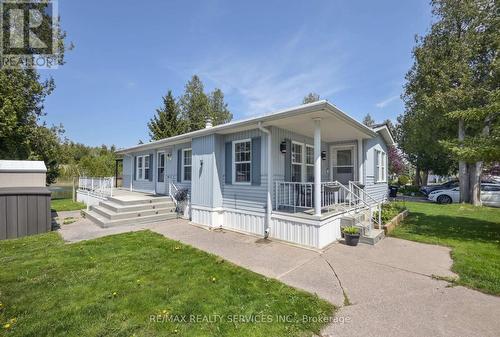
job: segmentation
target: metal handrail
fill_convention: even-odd
[[[178,205],[178,202],[175,197],[175,194],[179,191],[177,186],[173,183],[171,179],[169,179],[169,194],[173,201],[176,206]]]
[[[355,182],[351,181],[349,181],[349,188],[353,190],[356,188],[360,193],[361,191],[364,197],[368,196],[373,202],[373,203],[377,205],[378,216],[378,220],[375,220],[380,230],[381,228],[382,230],[381,208],[382,202],[378,201],[363,189],[358,186]],[[365,202],[370,208],[370,221],[372,221],[373,217],[371,206],[373,206]]]
[[[87,192],[87,194],[103,199],[113,196],[113,192],[114,182],[115,177],[85,177],[81,176],[83,177],[79,177],[78,189],[81,191]]]

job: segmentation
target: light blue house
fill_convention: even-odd
[[[209,123],[204,129],[117,151],[123,155],[123,186],[128,190],[175,197],[174,191],[184,188],[188,189],[190,198],[187,215],[193,223],[212,228],[222,228],[321,249],[341,238],[341,226],[350,224],[360,226],[367,242],[374,242],[384,234],[378,229],[378,218],[371,213],[387,198],[387,150],[394,142],[387,127],[370,128],[355,120],[327,101],[319,101],[257,117],[212,127]]]

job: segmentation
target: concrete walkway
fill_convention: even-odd
[[[170,238],[218,255],[234,263],[269,277],[276,278],[289,285],[309,291],[333,303],[340,308],[336,314],[338,322],[329,325],[322,332],[322,336],[475,336],[497,336],[500,329],[500,298],[483,294],[463,287],[449,287],[449,283],[434,279],[432,275],[455,277],[450,268],[452,262],[447,248],[391,238],[386,238],[375,246],[360,245],[355,248],[336,243],[321,253],[277,242],[264,241],[254,237],[226,231],[211,231],[190,225],[185,220],[173,220],[142,225],[102,229],[84,219],[76,223],[63,226],[59,231],[65,240],[72,242],[125,232],[149,229]]]

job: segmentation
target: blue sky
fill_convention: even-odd
[[[415,0],[395,1],[212,1],[84,1],[58,0],[61,23],[76,48],[67,53],[65,66],[49,71],[56,81],[56,89],[46,101],[46,121],[50,124],[64,124],[67,138],[90,145],[115,144],[119,147],[135,145],[139,140],[150,141],[146,124],[160,105],[162,96],[171,88],[177,97],[182,94],[185,83],[194,74],[199,74],[208,91],[216,87],[222,88],[235,120],[300,104],[304,95],[312,90],[359,120],[368,112],[377,121],[394,118],[404,110],[400,97],[405,74],[411,65],[411,54],[415,34],[424,34],[431,21],[429,1]]]

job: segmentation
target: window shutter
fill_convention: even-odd
[[[179,149],[177,155],[177,182],[181,182],[182,176],[182,149]]]
[[[133,176],[131,180],[134,180],[134,182],[137,178],[137,156],[134,156],[134,163],[133,172]]]
[[[286,182],[290,182],[291,180],[291,161],[292,155],[291,150],[291,144],[292,144],[290,139],[285,139],[286,146],[285,161],[284,165],[285,165],[284,177]]]
[[[153,169],[153,154],[150,154],[149,157],[149,181],[153,181],[154,170]]]
[[[231,183],[232,185],[232,164],[233,166],[232,157],[232,142],[226,142],[225,145],[225,183],[230,185]]]
[[[251,139],[251,184],[257,186],[261,184],[261,164],[262,160],[261,155],[261,137],[256,137]]]

